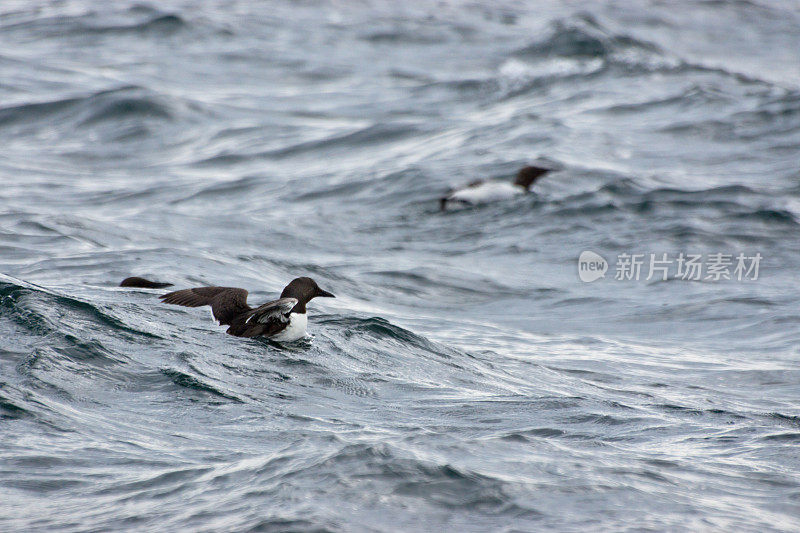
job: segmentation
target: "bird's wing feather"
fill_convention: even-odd
[[[292,309],[299,301],[295,298],[281,298],[277,300],[266,303],[253,310],[247,322],[265,324],[276,320],[282,323],[288,322],[288,316]]]
[[[235,317],[252,310],[247,304],[248,291],[240,288],[226,287],[215,287],[199,287],[171,292],[160,297],[164,303],[192,307],[197,307],[205,305],[211,305],[213,315],[221,324],[230,325]]]
[[[227,332],[232,335],[244,337],[266,336],[270,336],[275,334],[286,328],[289,323],[289,316],[292,309],[299,301],[294,298],[283,298],[266,303],[252,310],[243,317],[235,321],[230,327]]]

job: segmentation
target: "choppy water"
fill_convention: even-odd
[[[99,2],[2,2],[0,10],[0,529],[4,531],[266,531],[797,530],[800,526],[800,314],[797,289],[800,253],[800,5],[793,1],[485,2],[247,2],[243,1]],[[160,305],[153,291],[115,288],[127,275],[144,275],[184,287],[215,283],[249,288],[252,304],[272,299],[293,276],[310,275],[338,298],[312,301],[309,340],[285,346],[227,336],[200,310]],[[758,280],[615,280],[615,261],[620,254],[762,254]],[[438,213],[436,199],[449,186],[481,177],[508,178],[523,164],[537,161],[561,169],[541,182],[536,196],[450,213]],[[577,258],[588,249],[611,262],[605,278],[589,284],[578,279]]]

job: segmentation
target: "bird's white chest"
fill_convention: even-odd
[[[466,202],[472,204],[478,204],[509,199],[518,195],[524,194],[525,190],[521,187],[507,182],[488,181],[475,186],[462,188],[452,193],[449,198],[458,201]]]
[[[290,313],[289,318],[289,324],[281,331],[270,337],[270,339],[281,342],[289,342],[297,340],[304,337],[306,334],[308,319],[306,313]]]

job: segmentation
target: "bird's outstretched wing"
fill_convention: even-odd
[[[234,318],[253,310],[247,304],[248,291],[240,288],[226,287],[199,287],[175,291],[159,297],[165,303],[190,307],[198,307],[210,304],[214,318],[222,325],[232,325]]]

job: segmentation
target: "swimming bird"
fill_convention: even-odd
[[[228,325],[227,333],[234,336],[243,337],[264,336],[276,341],[289,342],[305,337],[307,324],[306,304],[315,297],[335,297],[334,295],[320,288],[314,280],[308,277],[300,277],[291,281],[283,290],[279,299],[268,302],[256,308],[251,308],[247,303],[248,291],[242,288],[210,286],[193,288],[176,291],[160,296],[161,300],[166,303],[190,307],[211,306],[212,316],[222,325]]]
[[[174,284],[169,283],[157,282],[151,281],[141,277],[134,276],[126,278],[120,283],[119,287],[151,288],[160,288],[169,287]]]
[[[530,192],[530,188],[535,181],[553,169],[531,166],[526,166],[519,170],[514,183],[490,180],[480,180],[472,182],[464,187],[451,191],[445,196],[439,199],[441,211],[446,210],[449,204],[474,205],[507,199]]]

